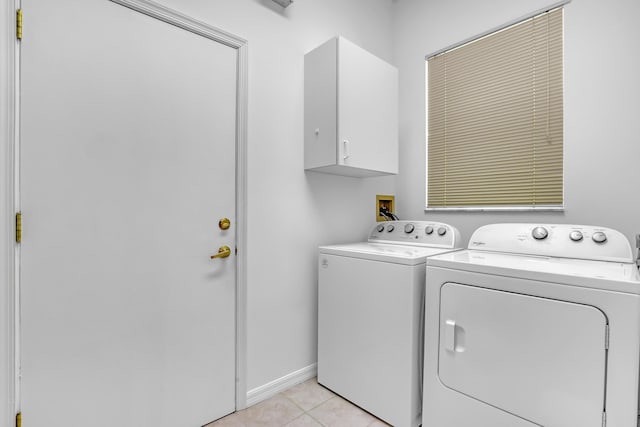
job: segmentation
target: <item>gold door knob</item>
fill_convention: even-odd
[[[211,259],[220,258],[225,258],[230,256],[231,252],[231,251],[230,247],[225,245],[220,247],[217,254],[211,256]]]
[[[227,218],[222,218],[219,222],[219,228],[222,230],[226,230],[230,228],[231,223],[229,219]]]

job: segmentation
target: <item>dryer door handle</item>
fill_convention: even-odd
[[[444,333],[444,343],[445,349],[452,352],[456,352],[456,324],[455,320],[446,320],[445,324]]]

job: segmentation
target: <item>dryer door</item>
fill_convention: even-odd
[[[590,306],[452,283],[442,286],[441,295],[439,369],[440,379],[447,387],[490,405],[545,427],[601,427],[605,400],[606,358],[605,339],[607,320],[602,311]]]

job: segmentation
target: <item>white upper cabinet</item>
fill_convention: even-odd
[[[342,37],[335,37],[305,55],[305,104],[304,117],[305,169],[334,174],[361,177],[398,174],[398,72],[396,68]]]

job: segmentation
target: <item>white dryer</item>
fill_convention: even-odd
[[[318,382],[369,412],[397,427],[416,427],[421,421],[422,350],[425,259],[430,256],[451,251],[459,247],[460,237],[458,230],[447,224],[419,221],[391,221],[377,224],[371,231],[367,242],[319,247],[318,342]]]
[[[495,224],[479,228],[472,236],[467,250],[432,257],[427,260],[423,418],[423,427],[636,427],[638,422],[638,398],[640,355],[640,278],[628,240],[620,232],[601,227],[567,225]]]

